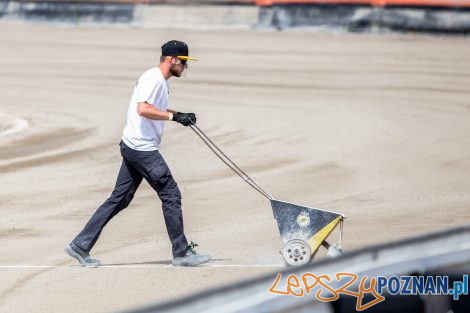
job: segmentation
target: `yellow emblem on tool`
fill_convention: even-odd
[[[310,224],[310,218],[307,212],[301,212],[298,216],[296,220],[298,225],[301,227],[308,227]]]

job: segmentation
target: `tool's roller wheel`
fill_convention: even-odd
[[[300,239],[294,239],[287,242],[284,247],[283,254],[284,258],[289,265],[296,266],[300,266],[309,263],[311,259],[311,249],[307,242]]]

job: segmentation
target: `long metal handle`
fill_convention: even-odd
[[[263,189],[241,169],[226,155],[219,148],[197,125],[193,124],[188,126],[192,127],[191,128],[212,151],[215,155],[233,171],[239,176],[249,185],[264,196],[270,200],[274,200],[274,198],[267,192]]]

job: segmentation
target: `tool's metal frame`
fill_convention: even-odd
[[[238,166],[195,124],[191,124],[190,127],[220,160],[226,165],[249,185],[270,201],[275,219],[276,219],[284,246],[284,251],[283,255],[288,265],[302,265],[310,262],[314,255],[322,244],[328,251],[330,256],[336,256],[341,255],[341,246],[343,231],[343,222],[345,215],[338,213],[320,209],[312,208],[287,202],[277,200],[265,190]],[[329,245],[326,239],[339,223],[340,227],[340,245]],[[289,253],[289,251],[295,248],[296,252],[302,246],[301,242],[309,247],[308,251],[311,253],[308,258],[298,257],[296,253]]]

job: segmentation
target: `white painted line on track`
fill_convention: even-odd
[[[39,265],[0,265],[0,269],[5,268],[51,268],[60,267],[62,266],[57,266]]]
[[[195,266],[200,268],[207,267],[215,267],[219,268],[232,267],[242,267],[240,268],[247,267],[285,267],[282,265],[271,265],[253,264],[249,264],[245,265],[241,264],[202,264],[204,265]],[[112,268],[149,268],[162,267],[166,267],[171,268],[177,266],[169,265],[104,265],[99,267]]]
[[[243,268],[244,267],[273,267],[277,268],[281,267],[285,267],[285,265],[251,264],[244,265],[242,264],[207,264],[209,265],[204,265],[196,266],[200,268],[210,267],[222,268],[237,267]],[[55,265],[57,266],[51,265],[0,265],[0,269],[17,268],[64,268],[83,267],[79,265]],[[176,266],[168,264],[163,264],[161,265],[104,265],[98,267],[100,268],[172,268]]]

